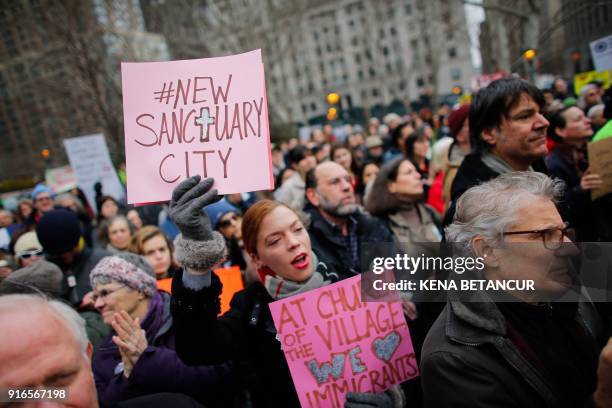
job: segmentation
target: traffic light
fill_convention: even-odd
[[[524,51],[522,55],[525,61],[531,61],[536,57],[537,53],[535,49],[528,49]]]
[[[337,104],[339,102],[340,98],[339,94],[334,92],[332,92],[327,95],[326,99],[328,103],[328,104],[333,105]]]
[[[48,159],[50,156],[50,150],[46,148],[45,148],[41,150],[41,155],[44,159]]]
[[[326,100],[329,106],[328,107],[326,117],[328,121],[332,121],[338,119],[339,110],[341,109],[340,104],[340,95],[335,92],[331,92],[326,95]]]
[[[326,116],[329,121],[335,120],[337,118],[338,114],[337,108],[333,107],[329,107],[327,111],[327,115]]]
[[[462,95],[463,91],[461,86],[454,86],[452,89],[452,93],[455,95]]]

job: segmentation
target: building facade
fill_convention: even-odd
[[[525,49],[534,48],[537,52],[535,67],[539,73],[548,73],[572,78],[574,74],[593,69],[589,46],[590,42],[612,33],[612,1],[586,0],[484,0],[482,4],[485,9],[486,20],[481,25],[480,40],[484,74],[502,70],[527,74],[528,66],[521,56]]]
[[[63,139],[94,133],[103,133],[112,152],[121,157],[123,143],[119,62],[123,59],[134,60],[161,60],[170,58],[162,36],[145,32],[142,14],[138,0],[8,0],[3,2],[0,14],[0,180],[44,174],[43,170],[68,163],[63,146]]]
[[[210,1],[204,9],[193,2],[186,1],[193,7],[184,14],[198,15],[207,22],[208,32],[185,28],[185,23],[177,27],[168,3],[150,0],[144,6],[148,29],[161,31],[168,37],[171,33],[199,39],[204,56],[218,56],[262,48],[265,62],[268,99],[272,120],[295,123],[307,123],[310,119],[324,117],[328,107],[325,97],[330,91],[340,94],[342,108],[361,108],[366,112],[375,107],[410,103],[423,94],[434,96],[449,94],[454,86],[468,87],[473,73],[463,2],[436,0],[386,0],[382,1],[350,0],[327,1],[311,0],[256,2],[241,2],[241,8],[233,7],[231,1]],[[173,55],[183,55],[183,44],[175,38],[169,42]]]
[[[341,96],[341,108],[366,114],[383,111],[390,106],[406,106],[424,96],[435,99],[449,94],[454,86],[468,89],[473,73],[463,2],[441,0],[340,0],[332,2],[319,0],[246,0],[238,2],[227,0],[4,0],[0,13],[0,180],[42,173],[45,169],[67,164],[62,139],[102,132],[116,161],[123,156],[123,133],[120,78],[120,61],[151,61],[228,55],[258,48],[263,49],[271,123],[307,123],[323,118],[327,110],[326,94],[334,91]],[[50,153],[46,158],[40,154],[44,148]]]

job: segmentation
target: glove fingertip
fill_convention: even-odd
[[[214,188],[216,189],[211,190],[211,194],[213,197],[211,200],[211,204],[220,201],[224,197],[223,195],[219,195],[218,193],[218,189]]]
[[[215,181],[214,178],[210,177],[203,179],[202,182],[203,183],[207,185],[213,186],[211,185],[213,185]]]

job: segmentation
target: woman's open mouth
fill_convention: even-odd
[[[304,269],[308,267],[309,265],[309,256],[305,253],[301,253],[295,257],[292,261],[291,263],[295,268],[300,269]]]

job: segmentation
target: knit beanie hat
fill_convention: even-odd
[[[448,119],[448,124],[451,134],[453,138],[459,133],[466,119],[468,118],[470,110],[470,104],[465,104],[455,109],[449,114]]]
[[[37,290],[51,297],[60,297],[62,293],[62,284],[63,274],[58,266],[50,262],[43,260],[39,260],[25,267],[12,272],[7,278],[0,283],[0,294],[19,293],[37,293]]]
[[[75,213],[68,209],[57,209],[49,212],[44,215],[36,226],[36,234],[45,252],[52,255],[59,255],[69,251],[76,247],[82,235],[81,226],[79,221]]]
[[[223,199],[213,204],[207,205],[204,209],[208,216],[211,222],[212,227],[214,230],[218,230],[220,219],[225,215],[231,212],[233,212],[239,215],[240,211],[234,206],[228,202],[224,199]]]
[[[38,194],[45,192],[49,193],[52,197],[53,195],[53,190],[47,186],[41,183],[40,183],[35,186],[35,187],[32,192],[31,195],[32,200],[35,201]]]
[[[100,284],[106,284],[110,281],[114,281],[122,284],[132,289],[139,291],[148,297],[153,297],[157,291],[157,285],[154,272],[146,260],[141,256],[132,253],[122,252],[115,255],[102,258],[93,269],[90,275],[91,286],[94,287]]]

